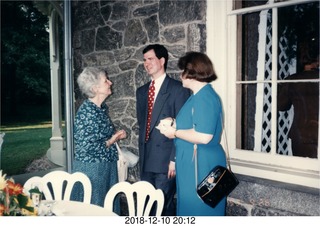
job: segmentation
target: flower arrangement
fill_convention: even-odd
[[[0,216],[30,216],[37,215],[37,210],[33,207],[33,203],[29,196],[23,193],[23,188],[19,183],[15,183],[13,179],[12,178],[8,179],[6,179],[6,174],[2,174],[2,169],[0,172]]]

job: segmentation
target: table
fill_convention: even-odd
[[[42,209],[44,205],[45,206],[50,209],[51,213],[56,216],[118,216],[117,214],[100,206],[95,205],[76,201],[65,201],[67,200],[59,201],[48,201],[42,200],[41,203]]]

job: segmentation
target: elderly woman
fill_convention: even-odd
[[[74,137],[75,147],[73,164],[72,168],[73,172],[79,171],[84,173],[90,178],[92,185],[92,196],[91,203],[98,205],[103,206],[105,196],[111,186],[118,182],[117,166],[118,154],[115,142],[126,137],[126,132],[122,130],[115,132],[115,128],[108,114],[108,108],[104,100],[112,94],[111,87],[113,83],[109,80],[105,71],[99,68],[87,67],[83,71],[77,78],[77,82],[81,91],[87,98],[79,108],[75,117],[74,128]],[[81,188],[74,193],[74,200],[81,200],[82,195]],[[115,211],[119,211],[119,207],[115,206]]]

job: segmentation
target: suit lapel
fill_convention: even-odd
[[[161,111],[166,101],[170,94],[167,91],[168,85],[170,80],[168,76],[166,76],[166,77],[162,84],[158,94],[155,101],[154,108],[152,113],[152,117],[151,122],[150,131],[156,126],[156,122],[158,121]]]

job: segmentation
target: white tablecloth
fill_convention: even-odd
[[[99,206],[76,201],[47,201],[43,200],[40,208],[45,208],[42,206],[47,206],[50,210],[53,215],[60,216],[118,216],[117,214]],[[46,211],[42,209],[42,212]]]

